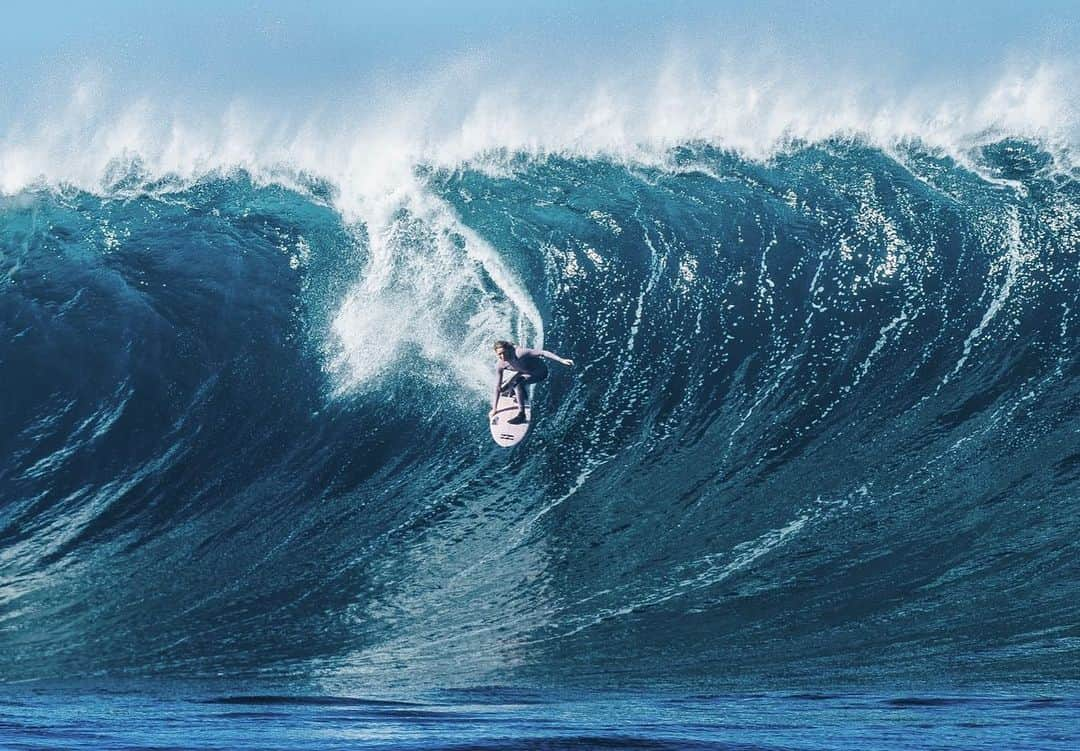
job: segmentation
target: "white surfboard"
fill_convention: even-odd
[[[511,447],[520,442],[528,432],[532,424],[532,413],[531,402],[529,393],[530,387],[526,384],[525,391],[525,406],[526,422],[511,425],[508,421],[519,413],[519,407],[516,395],[516,391],[509,396],[499,396],[495,407],[495,411],[490,420],[490,428],[492,436],[496,443],[504,447]],[[509,370],[504,370],[502,384],[508,382],[515,373]]]

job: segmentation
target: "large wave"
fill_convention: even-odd
[[[1014,87],[997,85],[978,106],[913,119],[799,99],[758,104],[753,86],[655,87],[656,98],[625,109],[620,92],[547,112],[539,127],[495,92],[446,126],[405,118],[313,138],[314,125],[274,130],[236,107],[203,131],[142,104],[100,112],[89,93],[48,132],[10,130],[1,144],[1,421],[0,670],[8,679],[110,674],[255,675],[321,682],[456,682],[817,680],[931,675],[941,681],[1075,678],[1077,669],[1077,330],[1080,206],[1067,114],[1046,71]],[[526,445],[508,452],[491,445],[484,423],[495,339],[508,336],[576,359],[537,390],[539,421]],[[834,109],[819,122],[780,115]]]

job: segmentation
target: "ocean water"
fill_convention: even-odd
[[[848,132],[776,142],[765,154],[695,137],[624,153],[602,148],[501,148],[399,164],[362,188],[312,167],[191,159],[105,151],[69,169],[4,146],[0,232],[0,745],[15,748],[507,748],[1075,748],[1080,684],[1080,183],[1068,143],[997,129],[952,146]],[[537,423],[522,446],[504,451],[490,441],[485,418],[494,380],[491,342],[506,337],[575,359],[535,390]]]
[[[936,696],[726,694],[668,695],[661,693],[559,693],[490,687],[441,692],[407,698],[381,699],[315,695],[226,695],[193,691],[167,691],[136,689],[53,692],[42,688],[0,705],[0,740],[10,749],[360,749],[714,749],[726,751],[760,751],[798,749],[1074,749],[1080,738],[1075,720],[1080,704],[1075,698],[1042,695],[1029,698],[1005,695]]]

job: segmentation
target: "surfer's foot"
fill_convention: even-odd
[[[508,423],[516,425],[526,422],[526,415],[524,412],[520,412],[514,417],[508,420]]]

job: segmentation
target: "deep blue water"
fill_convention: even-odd
[[[1061,748],[1074,700],[1037,702],[1040,695],[1076,696],[1080,670],[1080,195],[1076,175],[1033,141],[997,140],[958,159],[912,144],[889,153],[854,140],[795,145],[762,163],[697,143],[671,150],[658,164],[497,154],[498,166],[417,167],[414,189],[364,219],[337,210],[337,188],[306,175],[271,183],[238,170],[190,180],[147,175],[138,162],[114,164],[97,192],[47,184],[0,199],[0,680],[11,687],[74,681],[224,679],[233,695],[266,684],[300,695],[409,695],[438,718],[415,736],[422,746],[592,746],[588,738],[640,738],[644,747],[822,748],[981,747],[992,737],[1017,747]],[[34,746],[330,747],[353,738],[409,744],[415,728],[392,706],[324,703],[200,704],[187,697],[33,693],[29,687],[6,706],[5,742]],[[493,339],[508,337],[576,359],[536,390],[538,422],[522,447],[502,451],[486,435]],[[550,696],[540,706],[421,693],[487,685],[642,691],[618,698]],[[729,692],[713,699],[669,702],[661,692],[691,688]],[[898,686],[916,686],[931,702],[904,704]],[[820,700],[789,697],[795,690],[842,695]],[[1003,686],[1018,698],[986,697]]]
[[[963,696],[805,694],[683,695],[584,692],[557,694],[517,689],[481,688],[408,698],[378,699],[319,695],[168,693],[158,691],[56,692],[43,689],[0,704],[0,743],[11,749],[320,749],[713,749],[731,751],[838,749],[1074,749],[1080,740],[1076,719],[1080,700],[1058,696],[972,695]]]

